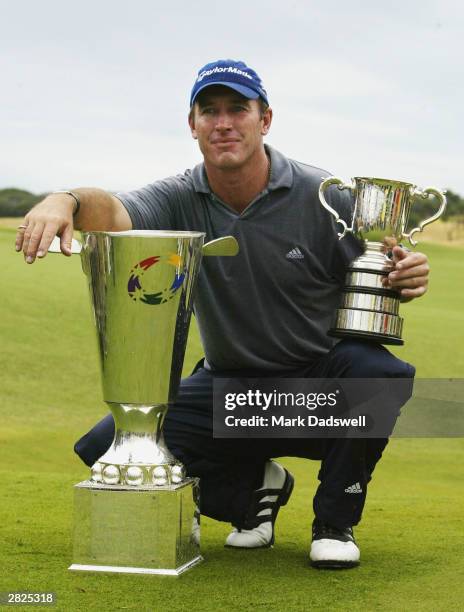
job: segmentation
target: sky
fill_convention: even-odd
[[[189,94],[199,68],[210,61],[221,58],[241,59],[260,74],[275,115],[267,142],[291,158],[321,167],[340,177],[371,176],[409,181],[422,187],[447,188],[464,196],[463,110],[464,106],[464,3],[450,0],[357,1],[237,0],[230,2],[131,0],[81,0],[75,3],[51,0],[0,0],[2,27],[0,47],[0,188],[15,187],[37,192],[91,185],[115,191],[135,188],[166,176],[180,173],[202,161],[195,141],[191,137],[187,122]]]

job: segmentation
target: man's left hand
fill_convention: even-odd
[[[392,250],[392,258],[396,268],[382,281],[385,288],[397,290],[401,296],[401,301],[405,302],[424,295],[427,290],[429,270],[428,258],[425,254],[418,252],[410,252],[398,246],[394,246]]]

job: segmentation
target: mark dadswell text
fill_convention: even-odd
[[[282,427],[280,428],[295,427],[366,427],[366,415],[361,415],[351,418],[345,418],[330,416],[323,418],[312,415],[292,417],[286,417],[283,415],[273,415],[269,417],[254,415],[250,417],[238,417],[231,415],[227,415],[224,420],[226,427]]]

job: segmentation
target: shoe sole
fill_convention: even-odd
[[[224,547],[226,548],[244,550],[254,550],[270,548],[272,547],[275,541],[274,526],[278,513],[281,507],[286,505],[293,491],[294,485],[294,477],[284,468],[286,476],[282,489],[275,503],[275,510],[271,513],[272,529],[272,536],[270,542],[261,546],[253,547],[242,547],[229,545],[225,544]]]
[[[321,560],[323,561],[310,561],[310,566],[316,569],[326,569],[333,570],[333,569],[337,570],[350,569],[359,566],[360,562],[358,561],[327,561]]]

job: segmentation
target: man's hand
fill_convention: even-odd
[[[125,207],[119,199],[109,192],[96,188],[79,188],[73,191],[79,198],[80,204],[79,211],[76,213],[76,202],[72,195],[64,193],[53,193],[37,204],[25,217],[23,222],[18,228],[16,239],[16,251],[23,251],[27,263],[33,263],[36,257],[40,258],[45,256],[53,239],[59,235],[61,252],[67,256],[71,255],[72,238],[74,229],[86,231],[112,231],[116,232],[132,230],[132,221]]]
[[[50,194],[27,213],[22,224],[18,228],[15,245],[16,251],[23,251],[26,262],[30,264],[34,262],[37,257],[41,258],[45,256],[52,241],[58,234],[60,238],[60,245],[62,253],[67,256],[71,256],[71,245],[74,227],[73,222],[73,213],[76,203],[73,197],[67,194]]]
[[[382,281],[385,288],[397,290],[400,294],[402,302],[409,301],[424,294],[427,290],[428,282],[429,268],[427,256],[419,252],[410,252],[396,245],[392,250],[392,256],[395,267],[393,271]]]

